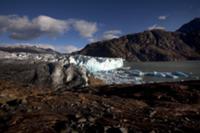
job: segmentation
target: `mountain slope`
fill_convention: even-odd
[[[93,43],[86,46],[85,48],[78,52],[78,54],[88,55],[92,56],[109,57],[121,57],[128,60],[137,61],[163,61],[186,60],[196,60],[200,59],[200,52],[199,54],[200,49],[199,44],[200,40],[199,35],[200,31],[197,27],[192,30],[187,30],[190,32],[185,32],[188,26],[184,26],[178,30],[174,32],[170,32],[162,30],[156,30],[146,31],[139,33],[123,36],[117,39],[115,39]],[[199,18],[197,18],[193,21],[195,21],[195,26],[192,21],[189,23],[188,24],[190,28],[196,26],[200,25]]]
[[[58,52],[53,50],[49,48],[43,48],[35,46],[34,46],[18,45],[16,46],[0,46],[0,51],[12,53],[15,52],[23,52],[30,53],[45,54],[58,54]]]
[[[183,25],[183,26],[178,29],[177,31],[183,33],[182,36],[182,38],[184,41],[185,42],[194,50],[200,54],[200,18],[196,18],[194,19],[188,23]]]

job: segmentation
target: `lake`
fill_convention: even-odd
[[[124,67],[118,69],[107,71],[100,71],[93,73],[95,77],[96,77],[103,80],[104,81],[108,84],[141,84],[146,83],[165,82],[169,82],[187,80],[199,80],[200,74],[200,61],[183,61],[179,62],[125,62]]]
[[[155,71],[160,72],[171,72],[180,71],[185,73],[189,75],[189,77],[185,78],[184,77],[176,79],[170,78],[164,78],[153,76],[144,76],[143,80],[146,81],[157,81],[155,82],[164,81],[170,81],[187,80],[192,80],[199,79],[200,75],[200,61],[180,61],[176,62],[125,62],[125,67],[131,67],[132,70],[137,69],[142,71],[143,72],[151,72]]]

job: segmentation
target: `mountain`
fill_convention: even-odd
[[[53,50],[53,49],[48,48],[44,48],[36,46],[19,45],[18,45],[16,46],[0,46],[0,51],[12,53],[21,52],[31,53],[44,54],[59,54],[58,52]]]
[[[183,26],[178,29],[177,31],[183,33],[182,36],[183,41],[189,45],[192,49],[196,51],[200,54],[200,18],[196,18],[194,19],[188,23],[183,25]]]
[[[200,18],[194,18],[193,20],[188,23],[187,23],[180,27],[177,31],[185,33],[197,32],[196,31],[200,32]]]
[[[121,57],[128,60],[135,61],[164,61],[187,60],[199,60],[200,58],[200,18],[196,18],[188,23],[184,25],[176,31],[172,32],[161,30],[150,30],[139,33],[126,35],[116,39],[101,41],[95,43],[89,44],[87,46],[77,53],[80,54],[92,56],[107,57]]]

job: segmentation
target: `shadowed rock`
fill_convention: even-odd
[[[51,87],[55,89],[63,88],[68,89],[66,88],[71,89],[75,87],[82,87],[86,85],[87,81],[86,72],[82,72],[82,69],[78,68],[77,66],[71,65],[67,65],[63,66],[62,64],[58,63],[38,62],[33,62],[25,60],[1,60],[0,67],[0,79],[3,80],[12,80],[12,81],[36,85],[43,86]]]

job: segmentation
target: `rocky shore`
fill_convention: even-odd
[[[53,90],[47,87],[39,87],[34,85],[18,83],[11,81],[0,80],[0,133],[23,133],[27,132],[32,133],[69,133],[73,132],[74,133],[79,132],[84,133],[105,133],[103,132],[112,133],[114,132],[119,133],[152,132],[150,133],[163,132],[177,132],[181,133],[186,132],[199,132],[200,128],[200,81],[194,81],[167,83],[136,85],[118,85],[106,86],[88,87],[80,89],[66,90]]]
[[[159,132],[167,133],[176,132],[180,133],[189,132],[200,132],[200,81],[196,80],[173,82],[145,84],[138,85],[134,84],[116,84],[110,85],[90,74],[101,69],[106,70],[111,70],[117,68],[121,68],[117,71],[119,76],[123,65],[123,59],[98,58],[76,55],[37,54],[19,52],[19,53],[0,52],[0,129],[0,133],[139,133],[144,132],[155,133]],[[141,75],[141,71],[133,71],[134,76]],[[155,76],[161,73],[154,72]],[[179,72],[178,75],[184,75]]]

